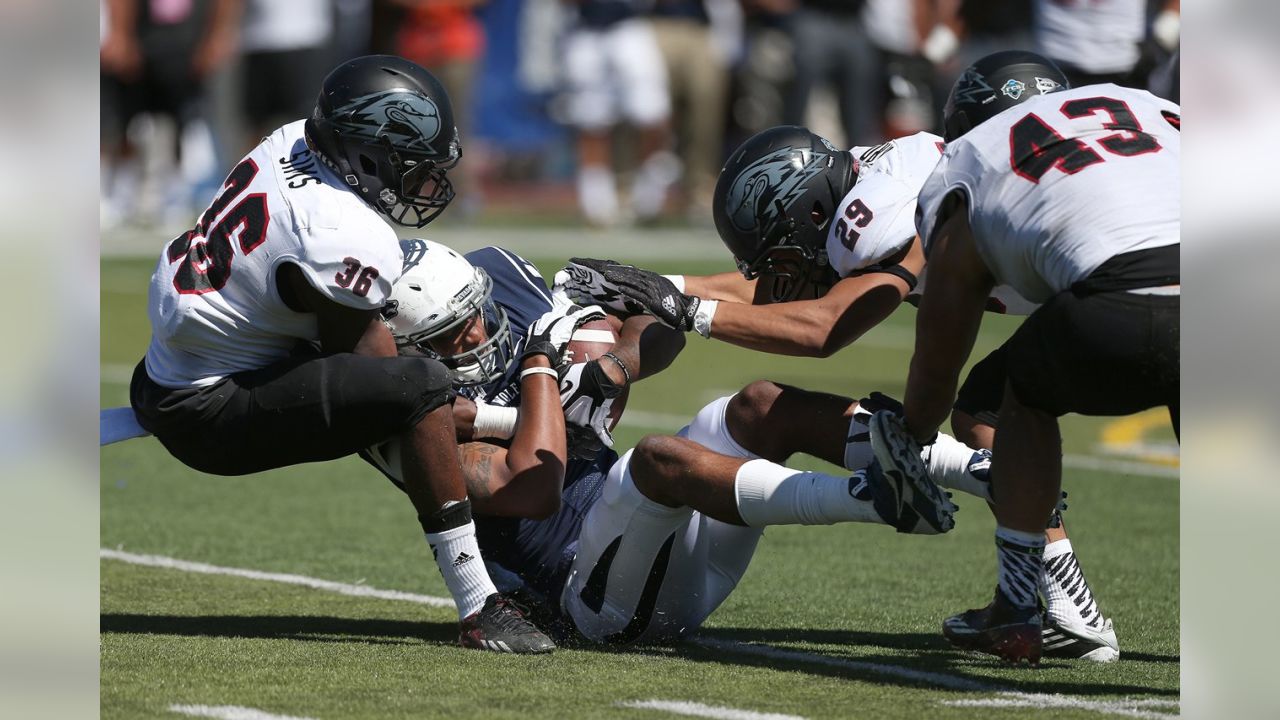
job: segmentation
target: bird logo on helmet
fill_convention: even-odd
[[[786,217],[787,211],[804,192],[806,183],[826,167],[828,155],[801,148],[786,147],[762,158],[751,164],[740,173],[732,184],[726,203],[726,210],[733,225],[742,232],[766,234]]]

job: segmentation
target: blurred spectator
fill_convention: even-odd
[[[578,200],[583,215],[590,223],[600,226],[615,225],[622,217],[611,151],[611,129],[621,119],[637,128],[639,162],[631,186],[631,210],[640,222],[654,221],[664,208],[667,189],[679,174],[678,161],[667,149],[670,106],[665,66],[652,29],[632,0],[564,0],[577,10],[566,35],[564,53],[568,120],[576,128],[578,155]]]
[[[1033,28],[1036,51],[1055,61],[1074,86],[1104,83],[1128,84],[1141,55],[1140,45],[1145,36],[1146,18],[1146,0],[1035,0]]]
[[[723,142],[731,53],[736,53],[741,33],[741,10],[736,0],[656,0],[650,16],[654,33],[667,70],[673,110],[672,116],[676,150],[683,167],[681,192],[677,197],[690,217],[710,220],[711,197],[724,154]]]
[[[798,6],[798,0],[743,0],[745,35],[743,58],[734,75],[734,88],[729,121],[731,136],[728,144],[731,150],[751,136],[767,128],[782,124],[785,104],[784,96],[794,74],[794,56],[792,40],[787,30],[788,19]]]
[[[101,5],[103,26],[100,50],[101,78],[101,166],[103,175],[102,224],[108,227],[137,215],[142,174],[137,147],[129,140],[129,124],[140,115],[171,119],[177,130],[166,144],[171,158],[167,173],[183,161],[184,155],[202,157],[202,163],[185,163],[183,183],[163,177],[155,182],[164,196],[160,203],[168,214],[186,214],[191,203],[190,188],[211,172],[216,172],[212,136],[204,119],[204,91],[208,76],[225,65],[236,49],[241,0],[106,0]]]
[[[455,121],[465,156],[471,136],[471,123],[475,85],[479,76],[478,69],[485,47],[484,29],[475,12],[488,0],[386,0],[403,11],[398,28],[393,37],[394,53],[419,64],[438,78],[444,86],[453,104]],[[477,212],[481,201],[478,185],[475,181],[476,162],[464,160],[450,174],[458,199],[453,217],[469,218]]]
[[[883,133],[887,137],[900,137],[931,129],[937,124],[934,102],[934,66],[924,54],[924,45],[934,27],[935,16],[933,0],[867,0],[864,12],[864,22],[868,35],[879,52]],[[949,48],[941,50],[948,55],[954,51],[957,42],[952,34]]]
[[[821,84],[830,83],[834,89],[839,109],[840,123],[844,133],[843,146],[872,145],[881,138],[877,116],[879,82],[876,50],[867,36],[862,19],[863,0],[802,0],[789,20],[795,60],[795,73],[785,97],[783,122],[787,124],[806,125],[812,91]]]
[[[315,91],[332,63],[328,51],[333,34],[332,17],[333,9],[330,0],[246,0],[241,39],[242,52],[241,75],[244,118],[249,134],[247,147],[252,147],[273,130],[286,123],[309,115],[315,103]]]

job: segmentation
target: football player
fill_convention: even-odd
[[[648,312],[673,327],[762,352],[827,358],[888,317],[909,296],[917,297],[924,284],[924,254],[917,239],[914,219],[917,194],[942,155],[943,139],[927,132],[845,152],[802,127],[778,127],[752,137],[730,156],[717,185],[714,212],[717,232],[738,263],[740,272],[705,276],[666,276],[607,261],[574,259],[557,278],[572,297],[595,301],[622,313]],[[1119,655],[1112,623],[1100,613],[1059,520],[1055,515],[1047,551],[1058,559],[1039,580],[1049,608],[1044,631],[1064,640],[1051,648],[1055,656],[1107,661]],[[1003,385],[988,372],[976,369],[961,391],[951,420],[955,439],[944,437],[930,450],[935,480],[951,476],[943,467],[960,467],[965,446],[990,449]],[[745,417],[764,417],[818,403],[823,410],[789,415],[789,422],[819,436],[826,430],[805,425],[819,414],[844,412],[853,406],[848,399],[818,400],[795,388],[760,383],[748,397],[758,403]],[[850,458],[869,452],[865,416],[849,411],[847,431]],[[987,302],[990,310],[1024,313],[1034,308],[1009,288],[997,287]],[[730,427],[734,437],[749,437],[767,449],[771,434],[756,423]],[[964,456],[970,466],[983,467],[986,456]],[[960,478],[958,488],[970,491],[970,483]],[[819,456],[841,457],[828,448]]]
[[[150,282],[148,305],[153,338],[130,383],[131,405],[142,427],[155,435],[174,457],[196,470],[219,475],[242,475],[301,463],[337,459],[394,436],[403,442],[405,487],[459,613],[463,646],[547,653],[555,645],[498,594],[481,560],[455,442],[448,369],[434,359],[401,357],[380,313],[403,266],[398,237],[385,220],[407,227],[422,227],[444,210],[454,196],[447,174],[462,155],[449,100],[438,79],[411,62],[392,56],[366,56],[343,63],[326,76],[312,117],[285,125],[267,137],[232,169],[221,189],[194,227],[165,246]],[[528,357],[529,365],[549,369],[547,353]]]
[[[1003,387],[992,470],[999,583],[992,604],[947,619],[943,631],[953,643],[1015,661],[1038,663],[1044,648],[1052,647],[1036,608],[1036,580],[1055,563],[1047,555],[1041,528],[1052,511],[1061,483],[1061,442],[1057,418],[1063,414],[1122,415],[1167,405],[1178,429],[1179,343],[1180,108],[1145,91],[1104,84],[1070,89],[1062,72],[1047,59],[1029,52],[1009,51],[987,56],[968,68],[953,88],[946,109],[947,150],[921,192],[917,226],[933,269],[933,279],[922,299],[902,418],[878,413],[872,425],[876,456],[904,473],[927,474],[915,453],[932,439],[954,399],[958,376],[973,347],[987,293],[997,284],[1008,284],[1027,300],[1041,304],[1002,346],[981,362]],[[1142,202],[1132,202],[1131,188],[1142,188]]]
[[[402,241],[406,263],[383,314],[403,355],[433,357],[444,364],[459,395],[455,405],[463,469],[475,512],[478,543],[496,577],[517,576],[521,597],[554,606],[569,569],[583,517],[597,498],[605,476],[617,459],[609,429],[613,402],[631,385],[667,367],[683,347],[684,335],[670,331],[650,317],[637,316],[617,325],[617,341],[606,355],[571,365],[565,353],[568,340],[601,331],[579,330],[582,324],[607,317],[599,308],[585,308],[554,298],[535,268],[518,255],[492,246],[461,255],[437,242],[415,239]],[[369,449],[362,455],[404,490],[402,440],[392,440]],[[545,336],[563,380],[554,372],[529,371],[520,361],[540,335]],[[557,382],[536,386],[550,374]]]
[[[514,575],[520,597],[532,601],[554,628],[594,642],[623,643],[668,640],[694,629],[724,600],[745,571],[764,526],[775,524],[826,524],[849,521],[891,524],[903,532],[938,533],[951,528],[951,503],[927,480],[919,493],[869,468],[870,450],[859,456],[855,476],[796,472],[763,458],[728,435],[724,415],[746,411],[745,392],[710,403],[672,443],[650,438],[622,457],[597,443],[566,453],[563,424],[589,429],[577,437],[608,442],[609,405],[626,386],[665,368],[683,347],[683,337],[644,315],[626,319],[614,349],[597,360],[565,366],[561,407],[529,393],[530,370],[517,371],[515,359],[542,328],[552,328],[558,353],[583,321],[604,315],[596,308],[581,308],[555,301],[532,267],[508,251],[489,247],[461,256],[438,243],[406,240],[406,266],[384,314],[403,352],[433,355],[449,366],[460,393],[476,400],[474,422],[460,424],[468,488],[476,509],[478,538],[495,577]],[[780,462],[796,450],[817,453],[829,449],[844,455],[847,418],[831,415],[821,442],[790,433],[769,448]],[[371,448],[365,457],[399,485],[399,440]],[[680,465],[687,447],[715,448],[718,462]],[[851,406],[869,418],[869,411],[846,399],[839,409]]]

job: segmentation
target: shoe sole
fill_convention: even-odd
[[[1100,663],[1109,663],[1118,660],[1121,652],[1116,648],[1113,634],[1110,642],[1103,638],[1074,632],[1060,625],[1044,625],[1042,635],[1045,656],[1067,659],[1080,659]],[[1084,648],[1092,648],[1083,652]]]
[[[888,440],[894,433],[885,429],[890,416],[883,411],[872,415],[870,437],[874,453],[880,461],[882,474],[900,475],[903,488],[906,492],[900,492],[899,505],[908,505],[937,532],[945,533],[954,527],[954,519],[946,508],[954,508],[941,489],[928,478],[928,471],[917,450]],[[921,512],[919,498],[926,500],[928,512]],[[936,518],[940,521],[936,525],[931,518]]]

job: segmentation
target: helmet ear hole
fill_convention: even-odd
[[[820,228],[824,226],[829,218],[827,217],[825,209],[820,202],[815,201],[810,213],[810,217],[814,224]]]

